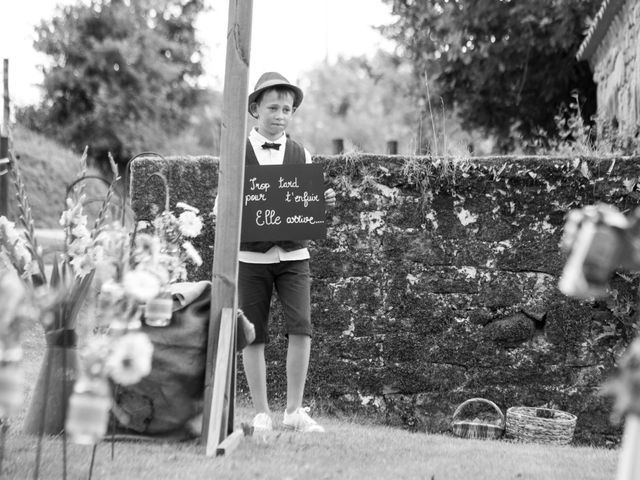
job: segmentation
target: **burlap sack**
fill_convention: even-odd
[[[118,431],[147,435],[169,435],[184,431],[187,422],[200,414],[203,407],[204,383],[210,305],[211,285],[209,281],[177,283],[171,286],[173,301],[173,311],[171,324],[166,327],[155,327],[143,326],[143,330],[149,337],[154,346],[152,369],[151,373],[136,385],[116,387],[114,414]]]

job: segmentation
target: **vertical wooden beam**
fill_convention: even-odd
[[[0,174],[0,216],[4,216],[8,218],[9,196],[8,189],[9,191],[9,169],[12,167],[8,161],[8,137],[0,136],[0,172],[4,172],[4,174]]]
[[[3,97],[4,101],[3,116],[2,129],[3,127],[2,136],[8,137],[9,133],[10,111],[9,81],[9,61],[6,57],[3,61]]]
[[[240,240],[246,135],[249,66],[253,0],[229,0],[225,77],[223,96],[223,113],[218,190],[218,211],[215,240],[212,280],[212,292],[205,381],[205,398],[202,439],[207,442],[207,450],[211,450],[209,443],[214,441],[217,446],[232,428],[233,418],[212,420],[212,416],[224,416],[227,411],[232,418],[233,405],[222,406],[222,412],[212,410],[214,377],[222,376],[220,380],[227,379],[230,373],[235,377],[235,372],[221,372],[215,369],[223,309],[232,308],[231,321],[235,320],[237,309],[238,252]],[[212,424],[219,425],[221,431],[209,431]],[[236,354],[234,341],[231,346],[232,356]],[[233,331],[225,327],[226,332]]]
[[[9,86],[9,60],[5,58],[3,62],[3,98],[4,104],[2,122],[0,126],[0,172],[10,168],[10,164],[1,160],[9,157],[8,156],[10,111]],[[9,196],[8,190],[9,188],[9,175],[5,173],[4,175],[0,175],[0,216],[8,216]]]

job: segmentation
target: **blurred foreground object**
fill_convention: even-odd
[[[617,480],[630,480],[640,478],[640,457],[637,453],[640,446],[640,339],[636,338],[619,361],[619,375],[613,385],[616,396],[616,402],[615,409],[617,414],[625,414],[625,425],[618,465]]]
[[[614,207],[606,204],[598,204],[569,212],[561,245],[563,249],[570,253],[559,282],[559,288],[565,295],[581,299],[598,298],[606,295],[608,282],[614,271],[619,268],[630,270],[640,268],[639,253],[640,213],[637,209],[631,216],[627,217]]]
[[[22,368],[22,350],[20,340],[20,314],[19,309],[25,292],[22,282],[14,272],[0,269],[0,304],[3,308],[0,312],[0,421],[4,421],[18,411],[23,402],[24,380]]]
[[[559,288],[565,295],[582,299],[588,299],[606,296],[609,278],[617,268],[633,271],[640,269],[640,207],[627,217],[611,205],[599,204],[572,211],[568,215],[561,247],[570,252],[559,283]],[[640,457],[637,453],[640,448],[640,339],[635,339],[621,358],[619,364],[619,376],[613,383],[613,392],[616,396],[615,413],[625,415],[625,426],[618,464],[616,480],[635,480],[640,478]]]

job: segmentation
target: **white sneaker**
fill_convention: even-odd
[[[321,433],[325,431],[323,427],[321,426],[308,415],[310,409],[309,407],[301,408],[290,414],[285,411],[284,414],[283,426],[287,429],[289,429],[304,433]]]
[[[252,423],[253,429],[254,427],[254,432],[265,432],[273,430],[272,420],[268,413],[258,413],[254,418]]]

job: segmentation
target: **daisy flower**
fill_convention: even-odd
[[[191,238],[198,236],[201,232],[203,225],[201,218],[193,211],[188,210],[181,213],[178,219],[180,232],[185,236]]]
[[[124,335],[116,340],[106,363],[107,372],[114,382],[124,386],[136,384],[151,372],[152,362],[153,346],[146,334],[141,332],[132,332]]]
[[[142,303],[145,303],[155,297],[159,294],[162,286],[160,279],[158,276],[144,269],[135,269],[125,273],[122,284],[123,284],[124,291],[131,295],[136,300]]]

